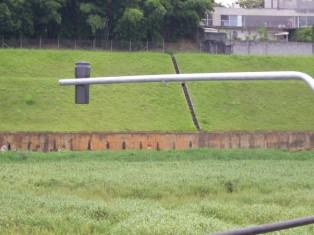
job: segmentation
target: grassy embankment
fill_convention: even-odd
[[[0,154],[0,234],[164,234],[206,234],[210,232],[227,230],[233,228],[276,221],[314,214],[314,165],[313,152],[292,153],[279,151],[240,151],[193,150],[181,152],[155,152],[55,153],[44,154],[38,153],[10,153]],[[314,234],[314,226],[307,226],[278,234],[296,234],[305,235]]]
[[[0,50],[0,105],[1,109],[0,116],[0,131],[129,131],[139,131],[143,130],[154,131],[165,131],[172,130],[176,131],[189,130],[194,130],[185,100],[178,84],[170,84],[166,86],[161,84],[121,85],[91,86],[90,105],[79,106],[74,104],[74,87],[60,87],[57,83],[60,78],[72,78],[74,74],[74,63],[78,61],[89,61],[92,65],[92,76],[173,73],[173,68],[169,55],[154,53],[115,53],[80,51],[22,50]]]
[[[301,81],[258,81],[240,82],[212,82],[192,83],[189,85],[196,111],[202,127],[206,130],[228,131],[233,130],[247,130],[251,131],[262,130],[295,130],[299,131],[308,130],[314,130],[314,93],[306,84]],[[177,59],[183,73],[201,72],[209,72],[268,71],[299,71],[307,73],[314,77],[314,57],[304,57],[248,56],[210,56],[202,54],[178,54]]]
[[[60,87],[56,82],[61,78],[73,77],[74,62],[82,60],[91,62],[93,67],[93,76],[143,74],[174,73],[169,55],[154,53],[116,53],[80,51],[32,50],[0,50],[0,121],[0,131],[195,131],[179,84],[170,84],[166,86],[161,84],[121,85],[93,86],[91,90],[91,103],[87,106],[78,106],[74,104],[74,89],[70,87]],[[204,130],[211,131],[225,131],[242,130],[246,131],[267,130],[314,130],[314,93],[300,81],[289,81],[277,82],[233,82],[189,83],[191,92],[199,119]],[[293,70],[302,71],[314,76],[314,57],[290,57],[218,56],[203,54],[177,54],[179,66],[182,72],[262,71],[267,70]]]

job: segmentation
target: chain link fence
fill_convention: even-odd
[[[203,52],[201,43],[193,41],[170,42],[160,41],[136,41],[128,40],[130,41],[122,40],[79,40],[57,39],[46,39],[42,38],[34,39],[21,38],[17,39],[7,39],[2,37],[0,44],[1,48],[14,48],[37,49],[66,49],[89,50],[94,50],[117,51],[141,51],[164,52]]]

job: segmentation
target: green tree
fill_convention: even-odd
[[[40,36],[42,35],[50,37],[55,35],[56,34],[58,30],[58,26],[61,24],[62,20],[61,9],[64,4],[65,4],[65,0],[28,0],[32,2],[33,16],[35,31],[36,36]]]
[[[81,3],[80,5],[80,9],[84,16],[86,17],[85,22],[88,26],[93,37],[94,37],[97,31],[102,29],[105,27],[107,19],[106,18],[106,14],[105,10],[106,8],[106,4],[102,1],[90,1],[87,3]]]
[[[195,36],[201,19],[204,15],[207,10],[211,9],[212,3],[210,0],[189,0],[185,1],[179,0],[172,0],[168,1],[164,0],[164,4],[166,8],[167,12],[164,23],[164,32],[166,39],[175,40],[179,38],[192,38]]]
[[[242,8],[263,8],[264,6],[264,0],[240,0],[236,3]]]
[[[144,4],[145,19],[145,23],[147,31],[147,39],[152,40],[160,40],[162,37],[162,28],[165,15],[166,15],[167,11],[163,4],[162,4],[160,0],[146,0]]]
[[[308,42],[312,42],[313,38],[313,32],[312,28],[308,27],[309,28],[298,29],[294,32],[293,32],[292,36],[292,40],[295,41]]]
[[[124,13],[123,15],[117,23],[115,30],[116,33],[119,38],[129,40],[141,40],[146,37],[145,33],[144,20],[144,16],[143,12],[139,9],[135,8],[127,8]]]
[[[268,39],[268,31],[266,27],[261,27],[257,29],[257,31],[259,35],[260,40],[263,41],[267,41]]]
[[[34,33],[33,20],[33,15],[31,3],[25,0],[16,1],[4,0],[0,5],[0,33],[5,36],[13,36],[23,35],[30,36]]]

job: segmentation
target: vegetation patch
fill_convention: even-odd
[[[175,72],[169,55],[157,53],[114,53],[90,51],[28,50],[0,50],[0,108],[0,131],[51,131],[56,132],[91,131],[195,131],[192,121],[180,84],[139,84],[91,86],[90,105],[74,105],[74,87],[62,87],[58,85],[58,80],[62,78],[72,78],[74,74],[74,63],[78,61],[89,61],[92,65],[92,76],[107,76],[149,74],[167,74]],[[302,81],[252,81],[250,82],[199,82],[189,83],[190,93],[202,128],[206,131],[312,131],[314,126],[314,94]],[[177,60],[182,73],[245,71],[267,71],[290,70],[299,71],[314,75],[314,61],[312,57],[233,56],[222,56],[202,54],[177,54]]]
[[[242,82],[237,81],[233,82],[205,82],[189,83],[190,91],[201,126],[204,130],[213,131],[285,131],[292,130],[299,131],[314,130],[314,93],[306,84],[301,81],[250,81]],[[287,57],[269,56],[226,56],[199,54],[187,54],[178,54],[176,57],[182,73],[213,72],[234,72],[275,71],[299,71],[314,76],[314,62],[313,57],[291,56]]]
[[[1,205],[0,216],[0,234],[162,234],[203,234],[256,224],[269,223],[314,214],[314,185],[313,180],[314,152],[292,152],[271,150],[232,150],[224,151],[204,150],[145,152],[114,152],[30,153],[23,153],[27,158],[22,161],[15,161],[22,154],[16,152],[0,153],[0,201]],[[289,230],[278,234],[314,234],[314,226],[306,226],[301,228]]]

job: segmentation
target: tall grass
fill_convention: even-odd
[[[295,153],[273,150],[268,151],[260,150],[231,150],[227,151],[209,150],[190,150],[188,151],[142,152],[115,152],[53,153],[46,154],[38,153],[8,153],[0,154],[0,234],[67,234],[71,233],[80,234],[202,234],[255,224],[259,224],[314,214],[314,179],[314,152],[299,152]],[[314,234],[313,225],[281,233],[285,234]]]

